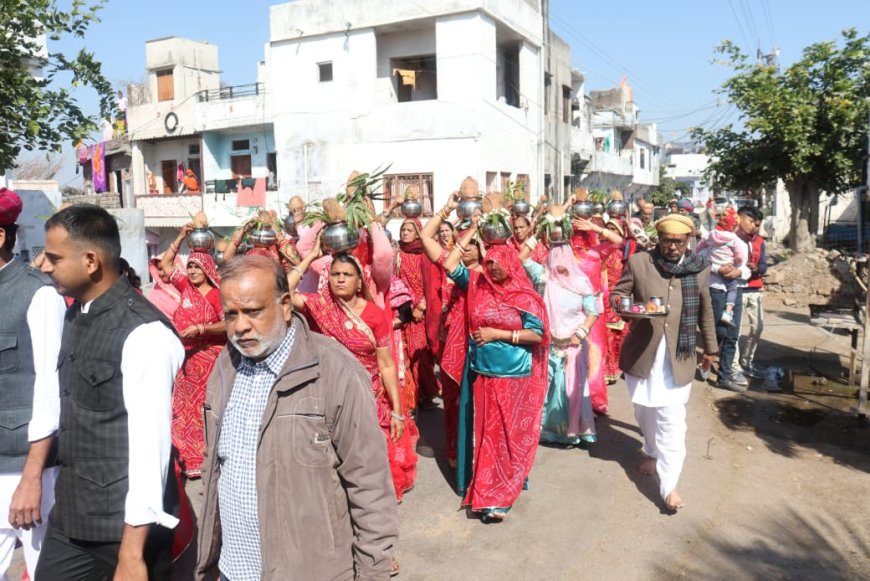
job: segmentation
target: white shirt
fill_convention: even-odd
[[[35,375],[32,414],[28,429],[28,441],[33,442],[41,440],[55,433],[58,429],[59,407],[59,389],[57,366],[66,308],[66,303],[53,287],[46,285],[36,291],[26,313],[26,320],[30,331]],[[0,267],[1,271],[14,261],[10,261]]]
[[[59,410],[59,385],[57,367],[62,335],[66,304],[62,296],[51,286],[44,286],[35,292],[27,312],[26,317],[31,337],[35,375],[32,414],[28,429],[28,438],[30,442],[36,442],[54,434],[58,430]]]
[[[162,323],[157,321],[137,326],[128,336],[122,349],[121,365],[123,398],[128,417],[129,462],[128,473],[129,488],[125,503],[125,524],[136,526],[154,523],[170,528],[176,527],[179,520],[163,511],[163,495],[169,463],[171,448],[171,396],[175,377],[183,362],[184,350],[178,337]],[[82,312],[87,313],[91,302],[82,306]]]

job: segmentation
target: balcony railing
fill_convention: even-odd
[[[631,158],[625,158],[613,153],[599,151],[595,151],[592,158],[592,162],[589,171],[603,173],[618,175],[632,175],[633,171]]]
[[[226,100],[243,97],[258,96],[265,93],[265,83],[254,83],[250,84],[232,86],[200,91],[197,96],[199,102],[204,102]]]

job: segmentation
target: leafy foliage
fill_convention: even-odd
[[[674,197],[677,185],[675,180],[666,174],[666,168],[662,165],[660,177],[660,183],[656,189],[649,193],[648,198],[650,202],[659,207],[667,206]]]
[[[570,234],[572,232],[571,217],[566,214],[560,217],[556,217],[549,213],[545,213],[538,222],[535,236],[540,240],[549,240],[551,231],[558,226],[561,227],[562,232]]]
[[[3,106],[0,110],[0,172],[12,168],[22,149],[60,152],[65,142],[75,142],[97,128],[97,119],[84,114],[69,89],[52,83],[60,73],[72,73],[71,86],[90,86],[99,94],[101,117],[112,118],[115,106],[111,84],[102,76],[101,66],[92,53],[82,50],[74,57],[56,53],[40,56],[41,44],[39,40],[45,35],[49,41],[56,41],[66,35],[83,38],[90,24],[98,21],[97,13],[104,5],[106,0],[91,2],[84,0],[71,0],[68,10],[59,10],[56,0],[3,0],[3,7],[0,11],[0,92],[3,96]],[[30,67],[34,64],[43,68],[44,78],[33,78]]]
[[[817,43],[805,48],[801,59],[782,71],[770,64],[756,64],[734,44],[726,41],[716,49],[725,58],[721,62],[734,70],[735,75],[726,81],[720,90],[739,111],[742,129],[729,124],[713,132],[696,127],[692,132],[694,139],[705,144],[712,159],[707,175],[725,188],[736,189],[756,188],[780,179],[784,180],[792,201],[792,249],[804,249],[812,245],[818,221],[818,191],[840,192],[858,184],[860,164],[866,145],[870,90],[870,35],[859,36],[855,29],[843,31],[840,46],[834,41]]]

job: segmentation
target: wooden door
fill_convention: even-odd
[[[252,167],[251,155],[239,155],[237,156],[231,156],[231,170],[234,178],[242,178],[251,177]]]
[[[163,193],[172,193],[177,192],[177,162],[174,160],[165,160],[161,162],[161,170],[163,181]]]
[[[172,69],[168,70],[160,71],[156,72],[157,80],[158,101],[161,102],[174,99],[174,77]]]

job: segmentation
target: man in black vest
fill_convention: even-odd
[[[52,467],[53,437],[57,427],[58,382],[56,368],[66,304],[51,285],[48,278],[13,256],[18,228],[16,223],[22,208],[20,196],[5,188],[0,188],[0,335],[0,427],[0,505],[9,507],[9,522],[0,524],[0,578],[4,578],[13,556],[16,540],[21,541],[28,570],[32,573],[36,567],[46,528],[43,521],[52,507],[56,468]]]
[[[183,349],[168,320],[119,274],[120,238],[116,220],[103,209],[92,205],[75,205],[62,210],[47,220],[44,271],[50,276],[59,292],[76,300],[66,314],[58,366],[60,389],[60,419],[57,439],[60,470],[55,489],[56,502],[51,515],[48,532],[35,576],[36,581],[103,579],[166,579],[169,575],[171,535],[159,534],[175,526],[178,520],[164,511],[164,490],[175,490],[175,480],[168,477],[170,457],[171,388],[183,358]]]

